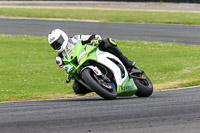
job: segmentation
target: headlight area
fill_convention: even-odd
[[[80,62],[86,52],[85,48],[80,54],[80,55],[78,59],[78,64]]]
[[[76,68],[72,65],[65,65],[65,69],[67,73],[69,73]]]

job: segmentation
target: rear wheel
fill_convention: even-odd
[[[84,81],[92,90],[105,99],[110,100],[116,99],[117,95],[117,93],[116,89],[112,83],[113,82],[109,82],[105,80],[105,79],[101,77],[96,75],[91,69],[86,69],[82,72],[81,77]]]
[[[142,74],[141,77],[134,77],[133,79],[138,89],[138,90],[135,95],[139,97],[149,97],[153,92],[153,85],[149,78],[144,74]]]

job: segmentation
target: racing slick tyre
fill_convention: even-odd
[[[83,71],[81,75],[81,77],[88,86],[95,92],[100,96],[107,100],[111,100],[116,99],[117,95],[117,91],[115,87],[110,83],[111,84],[107,83],[105,83],[110,85],[110,88],[109,89],[103,86],[105,84],[103,80],[104,79],[98,79],[101,77],[96,78],[95,75],[95,73],[90,69],[86,69],[84,70]]]
[[[146,78],[138,78],[134,77],[133,79],[138,89],[135,95],[139,97],[149,97],[153,92],[153,85],[149,78],[144,74],[144,77]]]

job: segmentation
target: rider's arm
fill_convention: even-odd
[[[72,37],[71,38],[72,42],[76,42],[75,43],[79,41],[77,40],[82,40],[82,44],[84,45],[90,43],[91,43],[92,40],[101,40],[102,39],[100,35],[96,34],[91,34],[93,35],[76,35]]]
[[[64,70],[65,70],[65,66],[62,60],[63,56],[62,53],[59,53],[56,57],[56,62],[58,66]]]
[[[80,39],[82,40],[82,44],[84,45],[88,43],[91,43],[92,40],[101,40],[102,39],[100,35],[96,34],[91,34],[93,35],[80,35]]]

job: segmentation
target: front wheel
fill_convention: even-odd
[[[92,90],[105,99],[110,100],[116,99],[117,95],[117,93],[116,89],[112,84],[112,83],[105,82],[104,80],[99,77],[95,77],[97,76],[92,71],[91,69],[86,69],[82,72],[81,77],[84,81]]]
[[[133,79],[138,89],[138,90],[135,95],[139,97],[149,97],[153,92],[153,85],[149,78],[144,74],[143,73],[143,78],[139,78],[135,77]]]

